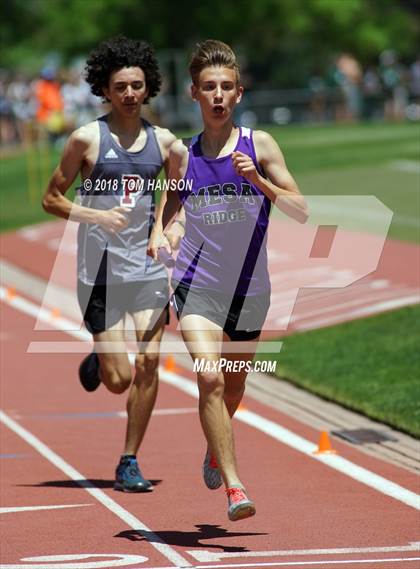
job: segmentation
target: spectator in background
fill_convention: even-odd
[[[83,77],[83,69],[79,65],[75,65],[65,72],[65,80],[62,85],[61,92],[63,100],[63,108],[65,121],[67,130],[71,131],[95,119],[98,114],[103,111],[106,112],[103,104],[91,92],[89,86]]]
[[[37,122],[40,127],[41,134],[46,133],[50,142],[55,142],[60,135],[64,133],[65,129],[64,108],[64,103],[61,91],[61,85],[56,79],[56,70],[51,67],[45,67],[41,72],[41,76],[35,86],[35,96],[37,104],[36,117]]]
[[[3,75],[0,79],[0,139],[2,145],[10,145],[14,143],[17,138],[17,128],[12,106],[11,102],[7,95],[7,78]]]
[[[311,94],[309,105],[310,105],[310,122],[324,122],[326,119],[326,104],[327,102],[326,97],[327,83],[319,72],[312,75],[309,79],[308,84]]]
[[[420,53],[417,57],[416,61],[411,64],[409,73],[410,75],[410,93],[414,100],[414,102],[420,103]]]
[[[363,118],[369,120],[382,118],[382,87],[380,78],[377,69],[370,65],[363,74],[362,86],[363,100]]]
[[[359,119],[361,112],[361,95],[362,69],[358,61],[350,54],[343,53],[336,59],[336,67],[338,71],[339,84],[343,94],[344,102],[344,115],[343,117],[345,121],[353,121]]]
[[[11,106],[13,122],[15,129],[15,138],[13,142],[18,143],[28,142],[32,137],[32,123],[35,113],[36,107],[33,94],[32,81],[27,77],[21,73],[17,73],[9,80],[6,89],[5,96],[8,102],[7,104]]]
[[[393,50],[384,50],[379,57],[379,72],[383,88],[385,98],[384,105],[384,116],[386,120],[396,121],[397,120],[403,120],[405,115],[405,109],[408,103],[407,76],[406,70],[398,61],[396,54]]]

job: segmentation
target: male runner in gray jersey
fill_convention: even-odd
[[[155,346],[161,340],[168,313],[168,280],[164,266],[146,256],[147,241],[153,224],[155,195],[151,185],[163,167],[167,171],[169,148],[176,137],[168,130],[153,126],[141,118],[141,106],[159,91],[161,80],[157,62],[151,47],[146,43],[120,36],[101,43],[89,56],[86,67],[86,79],[95,95],[104,97],[111,106],[110,113],[76,130],[67,142],[59,165],[54,172],[43,200],[43,207],[49,213],[79,222],[78,243],[78,297],[86,326],[93,336],[95,350],[83,360],[79,370],[80,381],[87,391],[94,391],[101,382],[113,393],[119,394],[130,388],[127,404],[128,419],[124,452],[116,471],[115,489],[134,492],[150,491],[153,484],[144,478],[138,466],[136,456],[146,430],[157,394],[158,378],[158,356]],[[134,382],[125,346],[124,323],[127,312],[134,321],[137,340],[147,347],[136,355]],[[73,203],[64,195],[80,172],[82,184],[78,191],[80,204]],[[176,224],[171,237],[176,241],[182,233],[181,224]],[[102,342],[117,349],[104,351]]]

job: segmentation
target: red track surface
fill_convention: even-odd
[[[145,475],[156,482],[153,493],[133,495],[115,492],[112,488],[115,464],[121,451],[125,421],[115,413],[124,409],[125,397],[112,396],[102,387],[92,395],[84,393],[76,380],[79,354],[27,354],[27,346],[34,340],[68,341],[70,336],[61,332],[34,332],[35,319],[2,302],[2,410],[50,448],[97,488],[140,521],[192,565],[199,567],[267,566],[306,567],[351,567],[405,569],[419,566],[419,551],[370,552],[244,556],[240,553],[318,549],[405,546],[418,540],[418,511],[359,482],[281,443],[251,426],[235,421],[236,444],[241,475],[257,505],[257,516],[234,524],[227,520],[225,495],[222,490],[209,492],[201,481],[200,469],[205,447],[197,412],[176,414],[174,410],[196,408],[196,399],[165,383],[161,384],[156,409],[174,411],[153,416],[140,456],[140,462]],[[142,568],[175,566],[150,544],[156,537],[137,531],[82,488],[9,428],[2,426],[1,465],[1,508],[60,505],[79,505],[73,508],[1,513],[2,548],[0,569],[16,566],[59,569],[51,562],[19,561],[24,558],[49,555],[90,554],[139,555],[148,559],[120,566]],[[29,248],[27,239],[10,235],[2,238],[4,257],[30,272],[46,278],[51,268],[54,254],[46,245],[35,242]],[[334,441],[334,446],[343,457],[413,492],[418,491],[418,476],[365,455],[348,445]],[[248,409],[316,443],[319,433],[284,414],[247,398],[245,404]],[[93,557],[85,560],[61,562],[60,568],[88,569],[88,562],[103,562],[107,568],[113,566],[107,558]],[[191,552],[232,553],[211,561],[197,561]],[[411,285],[413,275],[399,273],[399,279]],[[74,280],[74,266],[69,265],[66,285]],[[58,224],[47,224],[44,231],[57,231]],[[179,370],[186,378],[194,379],[189,371]],[[384,261],[383,274],[389,269]]]
[[[33,337],[34,320],[5,305],[4,312],[4,349],[2,406],[5,412],[28,430],[114,500],[139,519],[191,563],[195,562],[189,551],[199,548],[213,552],[261,551],[406,545],[418,539],[418,512],[283,445],[251,427],[235,422],[240,470],[258,509],[256,518],[234,524],[227,521],[225,498],[221,490],[214,493],[206,490],[199,477],[204,446],[197,413],[157,415],[153,417],[141,455],[141,464],[145,474],[157,483],[152,494],[131,495],[112,491],[113,470],[120,452],[124,431],[124,419],[106,414],[124,409],[123,398],[116,398],[102,389],[90,396],[81,391],[76,378],[79,355],[29,355],[24,352]],[[9,429],[2,428],[2,507],[91,504],[84,507],[3,514],[2,564],[16,564],[23,557],[85,553],[138,554],[149,559],[135,567],[171,566],[143,537],[110,512]],[[366,456],[346,445],[335,442],[335,446],[342,456],[414,492],[419,487],[416,475]],[[211,566],[249,563],[262,567],[263,563],[418,557],[415,552],[339,555],[242,558],[224,558]],[[281,413],[248,399],[245,404],[249,409],[315,442],[319,434]],[[156,409],[194,408],[195,400],[171,386],[162,383]],[[384,567],[412,567],[415,562],[380,563]],[[50,339],[61,340],[62,333],[48,333]],[[363,563],[363,567],[379,567],[377,563]]]

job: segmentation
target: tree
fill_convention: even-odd
[[[417,4],[409,0],[257,0],[240,0],[229,2],[225,0],[214,0],[209,4],[199,3],[195,0],[179,0],[176,4],[168,0],[151,1],[146,0],[38,0],[8,0],[0,26],[1,43],[0,66],[12,68],[21,67],[39,68],[43,57],[52,49],[61,53],[65,62],[76,56],[84,56],[101,40],[120,33],[149,40],[159,49],[180,48],[189,51],[196,41],[211,37],[226,41],[243,53],[253,74],[262,86],[299,86],[314,69],[325,68],[332,52],[347,51],[352,53],[364,64],[376,62],[378,54],[383,50],[392,47],[403,57],[414,58],[420,28]]]

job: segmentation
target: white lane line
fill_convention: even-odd
[[[19,229],[16,233],[23,238],[30,241],[39,241],[41,244],[45,238],[50,236],[54,233],[61,233],[65,223],[58,221],[45,221],[47,222],[38,223]]]
[[[157,409],[153,410],[152,415],[155,416],[180,415],[178,414],[196,414],[198,411],[197,407],[187,407],[185,408],[169,408]],[[118,417],[127,418],[127,414],[126,411],[117,412]]]
[[[198,412],[198,408],[196,407],[187,407],[183,408],[167,408],[157,409],[152,412],[152,415],[158,415],[162,416],[167,415],[190,414],[191,413],[193,414]]]
[[[0,569],[109,569],[115,567],[124,567],[148,561],[148,558],[140,555],[114,554],[85,554],[53,555],[21,558],[20,561],[26,561],[31,563],[11,564],[1,564]],[[83,561],[91,558],[106,558],[102,561]],[[77,561],[75,564],[70,561]]]
[[[16,294],[9,295],[6,288],[0,285],[0,300],[21,311],[35,318],[35,321],[41,321],[49,324],[52,329],[56,329],[62,332],[65,332],[81,340],[91,340],[90,334],[85,330],[80,328],[75,322],[63,317],[53,317],[52,312]]]
[[[394,300],[385,301],[373,304],[369,306],[338,314],[325,319],[311,320],[308,324],[299,324],[299,330],[311,329],[335,323],[347,319],[353,319],[358,317],[367,316],[383,311],[391,310],[402,307],[418,304],[420,301],[420,295],[416,294],[399,298]]]
[[[391,288],[389,281],[385,279],[368,280],[364,283],[349,285],[339,290],[335,289],[331,289],[324,291],[317,289],[313,293],[309,287],[300,288],[300,295],[297,304],[301,306],[308,303],[317,302],[326,299],[331,303],[338,300],[349,297],[350,299],[358,296],[362,296],[371,293],[372,289],[377,290],[385,289],[399,293],[403,292],[412,291],[411,287],[393,283]],[[286,291],[277,293],[273,288],[271,296],[270,310],[289,306],[291,299],[295,296]]]
[[[332,468],[382,493],[418,510],[420,509],[420,496],[409,490],[345,459],[337,455],[314,455],[313,452],[318,448],[315,444],[269,420],[247,410],[241,410],[236,413],[235,418],[263,432],[282,443],[287,445],[315,460],[322,462]],[[160,368],[160,376],[162,380],[198,399],[198,389],[196,383],[176,374]],[[34,304],[22,299],[18,296],[8,299],[4,289],[0,289],[0,298],[11,305],[25,312],[29,304],[28,314],[34,315],[38,307]],[[59,319],[54,319],[51,324],[58,329]],[[73,334],[79,331],[63,330],[69,334]],[[134,355],[130,354],[130,361],[134,363]]]
[[[392,283],[387,279],[372,279],[368,278],[362,282],[356,282],[343,288],[343,290],[331,290],[323,291],[315,288],[315,292],[312,292],[310,287],[302,287],[298,286],[302,288],[300,302],[312,300],[310,299],[315,298],[334,296],[332,297],[339,296],[344,293],[361,294],[371,292],[371,289],[386,289],[399,290],[406,285],[399,283]],[[277,296],[275,289],[273,289],[271,297],[272,299],[276,300]],[[281,293],[278,298],[282,298],[283,294]]]
[[[318,449],[317,445],[265,418],[248,410],[237,410],[235,418],[263,432],[273,438],[315,460],[322,462],[328,466],[360,482],[415,509],[420,510],[420,496],[411,491],[345,459],[337,455],[316,455],[312,454]],[[198,389],[196,383],[166,370],[160,370],[160,377],[165,381],[198,399]]]
[[[333,275],[336,270],[332,266],[326,265],[328,266],[312,267],[308,267],[296,269],[289,269],[285,268],[272,276],[270,280],[273,288],[277,287],[280,282],[283,286],[283,283],[298,283],[297,288],[302,285],[302,280],[297,277],[304,277],[309,283],[308,276],[315,280],[319,278]]]
[[[358,559],[322,561],[311,561],[289,562],[279,562],[257,563],[226,564],[214,565],[202,565],[192,568],[195,569],[209,569],[238,568],[255,567],[259,568],[266,567],[285,567],[308,566],[317,566],[321,565],[323,567],[329,565],[359,564],[376,563],[404,562],[419,561],[420,557],[413,557],[415,558],[371,559]],[[162,568],[164,569],[172,569],[174,568]],[[161,568],[155,568],[158,569],[163,569]]]
[[[400,546],[378,547],[346,548],[315,549],[299,550],[256,551],[236,552],[217,552],[205,550],[190,550],[186,552],[201,563],[208,562],[216,562],[224,559],[238,557],[273,557],[296,556],[319,555],[331,555],[371,553],[385,553],[415,551],[420,551],[420,542],[413,542],[408,545]]]
[[[346,308],[368,304],[370,309],[386,301],[393,302],[393,301],[398,302],[402,299],[411,299],[414,293],[417,293],[417,289],[413,288],[408,290],[411,294],[401,297],[401,293],[397,291],[387,290],[382,293],[374,292],[370,294],[363,295],[356,299],[321,307],[313,310],[305,311],[300,312],[296,311],[295,315],[291,317],[290,322],[293,323],[303,320],[311,319],[316,316],[333,312],[335,317],[339,314],[346,313]],[[290,320],[284,316],[279,318],[274,318],[274,325],[281,325],[288,322]],[[420,300],[420,296],[418,294],[414,294],[414,297]],[[382,302],[377,302],[374,304],[369,304],[370,302],[379,300]]]
[[[133,529],[140,532],[150,545],[156,549],[171,562],[175,565],[180,565],[184,567],[191,567],[191,564],[176,551],[155,534],[147,526],[98,488],[92,488],[92,483],[82,474],[65,461],[39,439],[3,412],[0,409],[0,421],[19,436],[45,458],[70,478],[78,483],[81,487]]]
[[[28,511],[50,510],[57,509],[73,508],[91,506],[94,504],[71,504],[69,505],[58,505],[42,506],[6,507],[0,508],[0,514]]]
[[[283,562],[253,563],[230,564],[210,565],[202,565],[192,568],[195,569],[209,569],[238,568],[255,567],[259,568],[266,567],[285,567],[308,566],[322,566],[333,565],[378,563],[403,562],[419,561],[420,557],[413,557],[415,558],[371,559],[358,559],[342,560],[320,561]],[[164,569],[172,569],[174,568],[162,568]],[[155,568],[158,569],[163,569],[161,568]]]
[[[246,568],[254,567],[258,569],[268,567],[288,567],[311,566],[322,566],[321,568],[328,565],[361,564],[381,564],[388,563],[411,562],[418,562],[420,557],[409,557],[405,558],[394,558],[372,559],[354,559],[342,560],[320,561],[277,562],[240,563],[234,564],[202,565],[193,566],[189,569],[223,569]],[[182,569],[182,567],[144,567],[144,569]],[[20,566],[16,566],[6,569],[22,569],[22,567]],[[41,569],[48,569],[46,565]],[[30,569],[28,566],[23,569]],[[139,566],[134,569],[141,569]],[[4,569],[1,565],[0,569]]]

